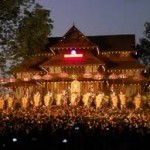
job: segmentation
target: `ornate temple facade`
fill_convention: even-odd
[[[116,35],[94,36],[86,36],[73,25],[64,36],[60,37],[50,37],[49,40],[48,50],[37,54],[33,56],[28,60],[26,60],[19,66],[15,69],[13,74],[16,80],[11,80],[12,85],[17,95],[21,97],[23,90],[27,88],[31,94],[38,90],[46,92],[49,91],[56,94],[62,93],[62,91],[66,91],[70,94],[73,92],[77,92],[81,95],[88,92],[92,92],[96,94],[100,91],[107,93],[114,91],[118,93],[121,91],[125,93],[129,97],[133,96],[137,93],[143,93],[146,87],[148,80],[144,75],[146,72],[146,67],[134,58],[136,54],[135,43],[135,36],[131,34],[123,35]]]

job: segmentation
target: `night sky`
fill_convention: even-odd
[[[74,23],[77,28],[84,34],[88,36],[93,35],[102,35],[131,34],[135,34],[136,38],[136,42],[138,42],[140,37],[141,39],[144,35],[143,33],[145,29],[144,26],[145,22],[150,22],[150,0],[36,0],[36,2],[39,2],[46,9],[52,10],[51,11],[51,19],[55,22],[53,23],[54,27],[54,28],[52,32],[52,36],[63,36],[70,28],[73,24]]]

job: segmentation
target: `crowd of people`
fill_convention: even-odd
[[[89,148],[94,149],[100,148],[105,150],[110,149],[115,149],[115,150],[134,148],[139,149],[143,149],[140,144],[144,144],[150,147],[149,143],[150,141],[150,109],[149,104],[142,101],[141,95],[138,92],[133,99],[131,103],[127,102],[124,93],[120,92],[118,95],[114,92],[111,92],[109,96],[101,91],[96,95],[92,93],[87,93],[83,95],[75,95],[78,93],[72,93],[76,96],[70,97],[64,90],[61,94],[55,95],[49,91],[44,95],[43,95],[38,91],[33,95],[32,99],[28,97],[27,93],[22,97],[20,101],[15,101],[13,95],[8,95],[5,101],[1,96],[0,103],[0,136],[1,140],[0,144],[3,143],[3,149],[6,145],[6,141],[13,136],[19,137],[24,139],[25,143],[33,142],[37,140],[37,144],[39,147],[38,143],[45,143],[46,140],[48,146],[54,149],[60,149],[59,145],[63,146],[67,149],[85,149]],[[129,136],[133,137],[131,140]],[[44,145],[41,149],[43,149]]]

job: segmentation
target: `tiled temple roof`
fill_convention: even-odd
[[[64,47],[62,48],[67,47],[65,48],[72,47],[89,47],[96,46],[96,44],[95,44],[90,40],[74,26],[72,26],[68,32],[62,37],[58,40],[58,42],[51,46],[53,47],[50,48],[58,48],[62,47],[60,48]]]
[[[75,66],[73,65],[77,66],[92,65],[104,65],[105,63],[101,60],[100,60],[96,57],[94,56],[90,53],[84,53],[83,56],[83,58],[74,58],[68,59],[64,58],[64,54],[58,54],[51,59],[42,64],[41,66],[45,67],[52,66]]]
[[[96,53],[97,49],[101,52],[110,52],[127,51],[131,52],[135,51],[135,36],[132,34],[120,35],[116,35],[94,36],[86,36],[81,32],[74,26],[72,26],[66,34],[62,37],[49,37],[49,41],[48,50],[46,55],[42,56],[42,53],[37,57],[26,60],[18,67],[13,71],[16,72],[37,71],[41,71],[40,67],[42,66],[46,67],[51,66],[72,66],[77,65],[75,66],[92,65],[105,65],[107,69],[137,69],[141,69],[146,68],[136,60],[130,56],[125,58],[121,57],[116,57],[116,59],[110,56],[110,57],[101,56]],[[68,51],[68,48],[72,49],[73,48],[83,50],[83,55],[85,56],[81,59],[68,59],[64,59],[64,55],[66,48]],[[51,57],[47,55],[52,54],[52,52],[56,53]],[[86,49],[86,52],[84,52],[84,49]],[[94,55],[93,51],[94,51],[96,55]],[[63,54],[62,52],[63,49]]]

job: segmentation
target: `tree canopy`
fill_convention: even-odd
[[[140,39],[140,42],[137,46],[137,51],[138,49],[137,54],[138,58],[142,63],[148,67],[148,74],[150,77],[150,22],[146,22],[144,26],[145,27],[144,36],[144,37]]]
[[[50,36],[53,28],[53,22],[50,17],[50,11],[43,9],[44,8],[33,0],[1,0],[0,11],[0,25],[1,23],[0,30],[0,66],[2,73],[6,68],[7,65],[8,67],[8,63],[12,65],[10,66],[12,67],[16,65],[26,58],[44,49],[48,41],[48,36]]]
[[[138,54],[138,58],[147,66],[150,65],[150,22],[146,22],[144,26],[145,26],[144,37],[140,39],[140,44],[137,45]]]

